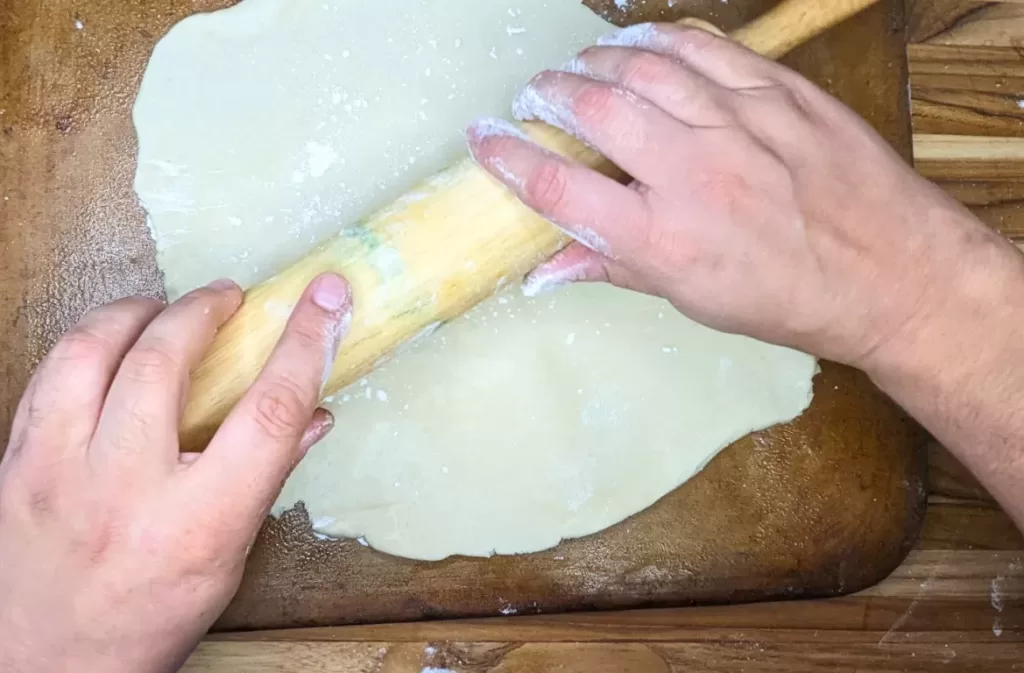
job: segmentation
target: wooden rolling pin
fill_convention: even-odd
[[[429,332],[486,299],[506,283],[515,282],[570,242],[560,231],[519,202],[516,197],[468,159],[433,178],[386,209],[349,228],[276,277],[250,289],[240,310],[220,331],[204,362],[195,370],[181,428],[182,450],[200,451],[259,374],[285,327],[281,306],[292,306],[309,282],[319,274],[330,271],[345,275],[353,289],[355,305],[352,327],[331,372],[324,394],[332,394],[362,377],[401,346]],[[878,1],[874,0],[785,0],[770,12],[730,35],[733,39],[768,57],[775,59]],[[625,178],[613,164],[564,133],[539,123],[526,123],[522,129],[545,147],[616,177]]]

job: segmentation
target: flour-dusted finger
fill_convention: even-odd
[[[699,28],[663,23],[644,23],[618,30],[598,40],[598,45],[639,49],[667,55],[679,60],[722,87],[735,90],[761,88],[788,76],[785,68],[763,57],[730,39]]]
[[[722,101],[729,92],[672,56],[641,49],[599,46],[586,49],[566,66],[567,72],[606,82],[632,92],[658,106],[677,119],[692,127],[721,126],[729,122],[728,108]]]
[[[529,274],[524,280],[522,287],[523,294],[528,297],[534,297],[557,290],[571,283],[604,282],[623,288],[647,294],[657,294],[657,289],[647,282],[642,272],[638,273],[636,269],[644,269],[645,259],[631,259],[613,260],[593,251],[578,243],[573,243]]]
[[[609,259],[578,243],[573,243],[529,274],[524,280],[522,287],[523,294],[529,297],[535,297],[555,290],[571,283],[584,282],[600,282],[609,280],[606,265]]]
[[[610,257],[629,253],[634,246],[633,241],[642,234],[647,215],[646,204],[640,194],[591,169],[546,150],[529,140],[512,125],[499,120],[481,120],[469,128],[468,136],[471,153],[477,162],[516,193],[521,200],[571,236],[593,250]]]
[[[119,464],[120,469],[141,470],[146,466],[157,471],[170,469],[177,462],[178,454],[177,434],[191,370],[206,352],[220,327],[236,312],[242,300],[242,290],[230,280],[220,280],[186,294],[151,322],[125,356],[111,386],[97,429],[92,450],[98,463]]]
[[[189,466],[185,476],[194,490],[197,507],[211,508],[234,525],[257,529],[287,477],[306,451],[330,429],[334,421],[316,408],[339,346],[351,323],[352,309],[351,289],[345,280],[335,274],[324,274],[314,279],[298,302],[279,342],[259,378],[220,428],[202,457]]]
[[[513,109],[516,118],[523,121],[541,121],[558,128],[592,146],[635,179],[646,184],[663,179],[665,174],[676,170],[677,156],[664,150],[668,147],[683,145],[693,136],[693,130],[653,103],[623,88],[587,77],[560,71],[546,71],[534,78],[516,97]]]

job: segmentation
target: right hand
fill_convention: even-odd
[[[530,290],[571,282],[600,280],[667,298],[686,315],[716,329],[750,336],[864,368],[879,351],[941,309],[943,297],[972,258],[1007,257],[1012,248],[934,186],[918,176],[863,120],[803,77],[732,42],[697,29],[658,23],[618,31],[582,53],[566,71],[547,71],[535,78],[516,100],[517,118],[553,124],[596,148],[637,180],[628,187],[555,155],[492,122],[469,128],[470,146],[478,163],[518,193],[519,198],[575,238],[576,242],[526,279]]]

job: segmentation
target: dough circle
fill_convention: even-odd
[[[278,514],[303,501],[319,535],[357,538],[385,552],[417,559],[534,552],[601,530],[646,508],[701,470],[721,449],[749,432],[793,419],[809,406],[816,365],[810,356],[704,328],[679,315],[664,301],[604,286],[571,287],[531,300],[513,288],[411,346],[368,378],[326,401],[338,421],[333,435],[311,451],[289,481],[273,511]],[[233,276],[249,286],[274,274],[321,240],[387,202],[464,154],[462,130],[476,115],[505,113],[516,87],[542,68],[558,65],[609,27],[574,0],[518,0],[513,4],[474,0],[410,0],[397,15],[389,5],[345,0],[246,0],[231,9],[183,20],[155,49],[134,111],[140,146],[136,188],[149,216],[170,297],[218,277]]]

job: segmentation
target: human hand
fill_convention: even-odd
[[[238,309],[243,295],[234,283],[222,280],[187,295],[169,307],[152,299],[126,299],[91,312],[55,346],[36,372],[15,415],[9,446],[0,465],[0,669],[13,672],[78,671],[170,671],[179,667],[237,590],[248,551],[284,480],[306,451],[330,430],[334,419],[317,406],[325,370],[347,328],[351,314],[350,289],[340,277],[325,274],[314,281],[297,305],[284,334],[260,378],[227,419],[204,454],[180,454],[177,435],[189,374],[211,343],[218,328]]]
[[[469,129],[470,147],[477,161],[529,205],[578,240],[526,279],[528,293],[567,282],[600,280],[668,298],[681,312],[712,327],[803,350],[819,356],[863,367],[934,310],[972,251],[1005,245],[936,187],[917,176],[887,144],[853,112],[797,74],[734,43],[698,29],[648,24],[618,31],[583,53],[564,70],[541,73],[519,94],[514,107],[517,119],[545,121],[589,143],[637,180],[628,187],[546,151],[492,120]]]

